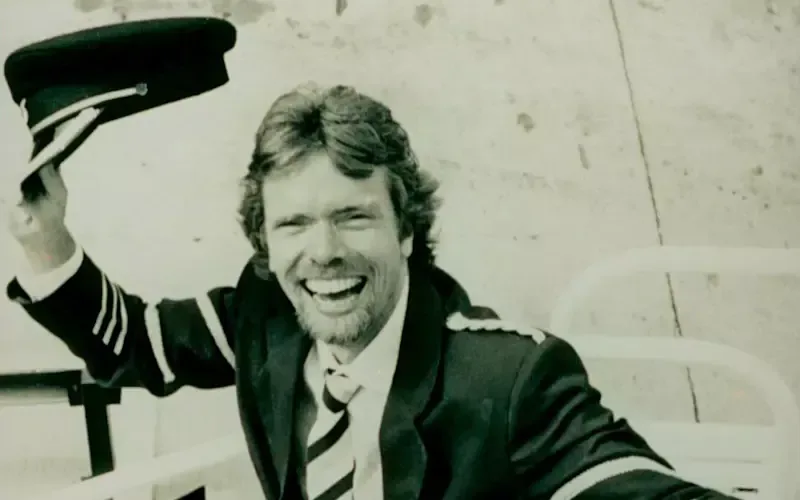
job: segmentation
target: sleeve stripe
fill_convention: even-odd
[[[111,313],[108,324],[107,324],[103,338],[103,343],[109,346],[115,332],[118,317],[121,298],[117,289],[113,283],[108,282],[107,277],[106,280],[110,289],[112,298]]]
[[[119,335],[115,342],[114,352],[119,355],[123,348],[128,329],[128,323],[127,308],[125,304],[124,300],[121,300],[120,315],[121,313],[121,323]],[[114,284],[114,289],[117,295],[121,297],[121,292],[118,286]]]
[[[96,336],[99,332],[103,321],[106,315],[107,305],[107,297],[108,293],[107,284],[107,278],[101,274],[102,291],[101,306],[97,316],[95,324],[93,328],[93,332]]]
[[[176,379],[175,375],[170,368],[166,358],[159,315],[155,305],[148,304],[145,310],[145,326],[158,367],[162,374],[165,384],[171,383]]]
[[[121,354],[128,339],[129,319],[124,292],[103,273],[100,273],[101,281],[100,307],[92,329],[94,334],[117,355]],[[162,374],[165,385],[174,382],[176,378],[167,358],[159,310],[155,304],[146,304],[144,312],[145,330],[158,368]],[[209,335],[221,354],[231,367],[235,367],[235,355],[228,341],[221,321],[208,294],[197,296],[194,301],[203,319]]]
[[[611,460],[599,464],[586,470],[566,483],[552,496],[550,500],[571,500],[601,482],[621,474],[641,470],[653,471],[675,477],[675,472],[653,460],[642,457],[630,456]]]
[[[196,302],[201,313],[205,321],[206,325],[218,348],[222,354],[232,367],[235,367],[235,356],[226,338],[223,327],[208,295],[202,295],[196,298]]]

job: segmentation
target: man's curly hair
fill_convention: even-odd
[[[264,230],[263,180],[271,173],[292,167],[297,160],[316,152],[324,151],[342,173],[352,178],[368,178],[377,167],[387,167],[390,195],[402,238],[414,234],[414,245],[409,261],[412,266],[428,267],[434,265],[436,240],[431,233],[440,201],[436,194],[439,182],[420,168],[404,128],[394,120],[388,107],[348,86],[341,85],[325,88],[306,84],[280,96],[270,107],[256,133],[254,149],[247,173],[242,182],[244,192],[239,209],[239,222],[255,253],[252,261],[259,277],[269,277],[269,252]]]

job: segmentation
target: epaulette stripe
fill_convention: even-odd
[[[476,319],[468,318],[460,313],[456,313],[448,317],[446,324],[449,329],[454,330],[479,331],[500,331],[517,334],[530,337],[538,343],[546,341],[546,336],[544,332],[534,327],[517,324],[506,320],[498,319]]]

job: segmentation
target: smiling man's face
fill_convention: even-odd
[[[268,176],[263,185],[263,198],[265,213],[265,236],[269,254],[270,268],[295,308],[299,321],[312,337],[330,344],[344,346],[368,343],[384,325],[394,309],[400,295],[408,258],[412,248],[412,236],[401,240],[398,222],[391,200],[386,168],[377,168],[368,179],[352,179],[340,172],[325,153],[315,153],[304,158],[284,171]]]

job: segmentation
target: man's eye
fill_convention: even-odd
[[[295,219],[291,220],[287,220],[280,222],[275,226],[278,228],[285,228],[289,229],[298,228],[303,226],[303,221]]]
[[[372,219],[368,214],[360,213],[352,213],[354,214],[349,214],[342,219],[346,223],[363,223],[368,221]]]

